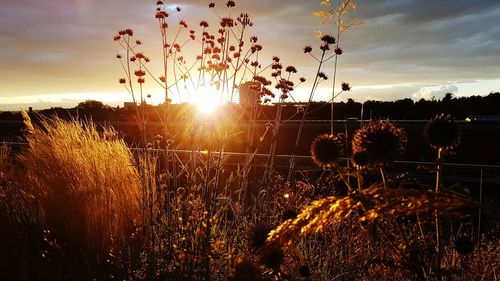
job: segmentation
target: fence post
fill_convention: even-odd
[[[481,242],[480,241],[481,229],[481,223],[482,209],[482,205],[483,187],[483,170],[481,167],[480,174],[480,182],[479,201],[479,209],[478,226],[477,243]]]

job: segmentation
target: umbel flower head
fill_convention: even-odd
[[[424,135],[431,146],[437,149],[442,148],[440,149],[448,150],[453,149],[459,143],[460,139],[460,131],[457,125],[449,114],[446,115],[442,113],[437,115],[429,121],[425,129]]]
[[[383,165],[394,160],[404,152],[406,146],[407,140],[404,130],[395,126],[392,122],[377,121],[375,122],[371,122],[360,129],[354,134],[352,143],[353,155],[364,153],[363,157],[366,157],[363,162],[366,162],[370,165]]]
[[[323,134],[316,137],[313,141],[310,149],[312,158],[316,165],[323,168],[327,169],[336,166],[337,162],[342,156],[344,152],[343,146],[342,135],[337,136],[328,134]]]

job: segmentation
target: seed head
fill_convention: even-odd
[[[342,82],[341,87],[343,92],[344,91],[350,91],[351,89],[350,85],[348,84],[350,83]]]
[[[354,134],[352,144],[353,154],[360,153],[365,153],[369,164],[380,165],[384,165],[400,156],[404,152],[407,141],[406,135],[403,129],[396,127],[393,123],[381,121],[374,121],[376,122],[371,122],[360,129]]]
[[[343,144],[343,135],[337,136],[328,134],[324,134],[316,137],[313,141],[310,150],[312,158],[316,165],[323,168],[328,169],[336,166],[339,159],[343,156],[344,151]]]
[[[437,115],[427,123],[424,134],[429,144],[436,149],[440,148],[446,150],[451,150],[459,144],[460,140],[460,131],[457,125],[450,114],[446,115],[442,113]]]
[[[323,35],[321,38],[321,39],[324,43],[328,45],[335,44],[336,42],[336,41],[335,37],[334,37],[330,35]]]

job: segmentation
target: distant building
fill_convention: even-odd
[[[122,107],[126,110],[133,109],[135,109],[136,105],[136,103],[132,102],[124,102],[124,106]]]
[[[259,82],[251,81],[250,82],[246,82],[240,85],[239,94],[239,102],[241,106],[245,107],[249,107],[254,106],[258,104],[260,104],[260,94],[259,96],[261,85]]]

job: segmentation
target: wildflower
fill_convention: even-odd
[[[228,1],[226,5],[227,5],[228,9],[229,8],[235,7],[235,2],[230,0],[231,1]]]
[[[206,28],[209,26],[208,22],[204,20],[200,22],[200,26]]]
[[[184,26],[182,27],[186,28],[188,27],[187,23],[183,20],[182,19],[179,23],[179,25]]]
[[[350,83],[342,82],[341,87],[343,92],[344,91],[350,91],[351,89],[350,85],[348,84]]]
[[[121,59],[122,57],[122,55],[118,54],[116,56],[117,59]]]
[[[234,20],[231,18],[222,18],[220,24],[223,27],[233,27],[234,25]]]
[[[126,34],[130,36],[133,36],[133,32],[132,29],[126,29],[125,31],[125,35]]]
[[[211,2],[210,4],[209,2],[209,8],[214,8],[215,7],[215,3]]]
[[[136,70],[134,73],[136,76],[141,77],[145,75],[145,72],[142,70]]]
[[[334,51],[336,55],[340,55],[344,52],[343,51],[340,47],[336,47]]]
[[[240,257],[236,262],[234,267],[231,271],[228,281],[262,281],[261,273],[258,267],[250,261],[243,257]]]
[[[145,81],[145,79],[143,78],[138,78],[138,82],[139,84],[143,84]]]
[[[113,40],[114,38],[114,41],[117,41],[121,39],[121,36],[119,35],[115,35],[117,36],[114,36]]]
[[[312,51],[312,47],[308,45],[309,46],[305,46],[303,50],[304,50],[304,53],[310,53]]]
[[[280,58],[276,56],[273,56],[272,60],[277,63],[280,61]]]
[[[282,69],[282,65],[279,63],[273,63],[271,67],[273,67],[271,68],[275,70],[279,69]]]
[[[307,80],[303,77],[299,77],[301,78],[299,79],[301,83],[303,83]]]
[[[165,82],[166,80],[165,76],[163,76],[159,77],[159,78],[161,82]]]
[[[301,265],[299,268],[299,275],[305,278],[306,278],[311,276],[311,272],[309,267],[307,266],[309,265]]]
[[[438,149],[440,148],[445,150],[449,150],[454,148],[459,143],[460,139],[460,131],[457,125],[454,121],[451,115],[439,114],[429,121],[425,129],[424,135],[431,146]]]
[[[289,66],[285,68],[286,72],[293,73],[297,73],[297,69],[293,66]]]
[[[125,84],[126,83],[126,79],[124,78],[120,78],[119,81],[120,84]]]
[[[250,40],[252,43],[256,43],[258,41],[258,37],[256,36],[252,36],[250,39]]]
[[[273,245],[269,246],[266,246],[262,251],[260,255],[261,262],[267,267],[273,270],[278,271],[280,267],[284,260],[284,252],[280,247]]]
[[[353,154],[364,152],[368,160],[368,163],[378,165],[383,165],[390,161],[394,160],[404,152],[407,140],[404,130],[395,126],[395,125],[389,122],[378,121],[376,122],[371,122],[355,132],[352,143]]]
[[[135,62],[136,61],[136,57],[134,56],[130,58],[131,63],[132,62]]]
[[[163,2],[161,1],[157,1],[157,5],[163,5]]]
[[[323,44],[325,45],[320,46],[320,49],[325,52],[329,50],[330,50],[330,48],[328,44]]]
[[[250,19],[249,15],[246,13],[241,13],[239,17],[236,19],[244,26],[253,26],[253,22]]]
[[[162,23],[162,27],[163,29],[167,29],[168,28],[168,24],[166,23]]]
[[[181,8],[178,6],[177,5],[176,10],[177,12],[181,12]]]
[[[267,225],[263,224],[256,224],[251,230],[249,239],[251,248],[257,249],[261,249],[265,247],[267,238],[269,233],[271,230]]]
[[[142,43],[140,40],[136,40],[136,44],[139,45],[143,44]]]
[[[342,137],[328,134],[323,134],[316,137],[312,142],[310,150],[312,158],[315,164],[320,167],[327,169],[337,166],[337,161],[342,157],[344,152],[343,145]]]
[[[272,82],[265,78],[261,76],[260,76],[257,75],[253,77],[253,80],[258,82],[265,86],[268,86],[272,84]]]
[[[335,37],[334,37],[330,35],[323,35],[321,38],[321,39],[324,43],[328,45],[335,44],[336,42],[336,41]]]
[[[328,76],[323,72],[319,72],[318,75],[318,77],[323,79],[326,80],[328,79]]]
[[[469,238],[465,237],[460,237],[462,238],[458,238],[455,242],[455,249],[459,254],[464,255],[471,253],[473,251],[474,247],[473,243]]]

